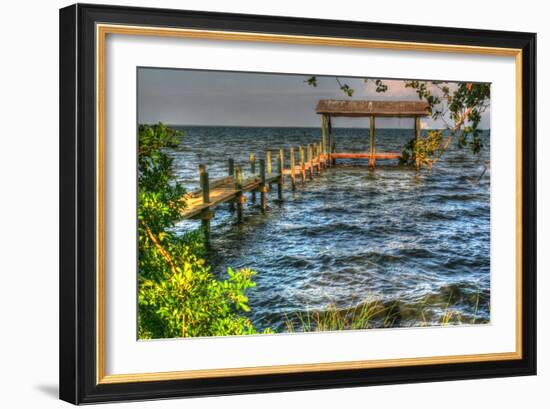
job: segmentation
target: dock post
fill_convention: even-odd
[[[319,162],[321,166],[321,169],[326,168],[326,164],[327,163],[323,162],[323,157],[325,156],[325,152],[324,143],[322,140],[320,143],[319,141]]]
[[[243,205],[245,198],[242,193],[242,184],[243,182],[242,169],[241,165],[237,165],[235,169],[235,188],[237,191],[236,195],[235,200],[237,204],[237,214],[238,222],[242,222],[243,218]]]
[[[369,166],[371,170],[374,169],[375,165],[375,144],[374,140],[375,124],[375,117],[376,116],[372,115],[369,117],[370,121],[370,151]]]
[[[310,180],[314,179],[313,178],[313,167],[312,152],[312,148],[311,144],[308,144],[307,149],[307,161],[309,164],[309,172]]]
[[[320,174],[321,174],[321,145],[320,143],[316,143],[315,145],[316,149],[316,155],[317,169],[317,173]]]
[[[326,116],[324,113],[322,116],[322,125],[321,129],[322,133],[322,149],[323,153],[326,153],[327,149],[325,148],[327,147],[326,140],[326,127],[327,121]]]
[[[231,176],[229,177],[234,178],[235,176],[234,163],[234,159],[228,159],[228,176]],[[230,201],[229,205],[229,209],[230,211],[234,211],[235,209],[234,203]]]
[[[210,203],[209,178],[204,165],[200,163],[199,167],[200,181],[200,186],[202,193],[202,199],[204,204]],[[203,217],[201,217],[201,225],[205,239],[206,244],[208,244],[210,240],[210,212],[205,212]]]
[[[278,182],[278,197],[279,201],[283,201],[283,194],[284,172],[284,150],[281,148],[279,152],[278,159],[278,175],[279,173]]]
[[[295,156],[294,147],[290,147],[290,170],[291,184],[292,190],[296,190],[296,186],[295,169]]]
[[[301,176],[301,181],[302,185],[305,185],[305,159],[304,150],[302,146],[299,146],[299,162],[301,170],[300,172]]]
[[[266,164],[264,159],[260,159],[259,162],[259,168],[261,184],[260,185],[260,203],[262,212],[265,212],[266,208],[266,195],[267,191],[266,178]]]
[[[266,155],[266,172],[268,177],[270,178],[272,174],[272,154],[270,150],[267,150]],[[271,188],[271,183],[269,183],[269,187]]]
[[[269,177],[272,173],[272,156],[271,151],[268,150],[266,153],[266,163],[267,167],[266,172],[267,170],[267,174]]]
[[[332,116],[328,115],[327,122],[327,128],[329,143],[329,159],[328,161],[330,165],[331,166],[335,165],[336,161],[336,160],[332,158],[332,153],[335,153],[335,145],[334,141],[332,125],[331,117]]]
[[[415,120],[415,155],[416,167],[417,171],[419,171],[421,166],[420,160],[417,156],[418,143],[420,135],[421,130],[420,121],[420,117],[416,115]]]
[[[256,166],[255,159],[256,159],[254,153],[252,153],[249,155],[250,171],[253,174],[255,174],[256,170]]]
[[[250,170],[251,174],[254,175],[256,171],[256,159],[254,154],[252,152],[249,156]],[[252,191],[251,192],[251,203],[256,203],[256,191],[254,190]]]
[[[209,182],[208,173],[206,172],[205,165],[201,164],[199,166],[200,183],[200,187],[202,192],[203,203],[209,203],[210,201]]]

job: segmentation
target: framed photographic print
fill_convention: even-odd
[[[75,4],[60,11],[60,309],[60,398],[76,404],[97,402],[372,385],[536,374],[536,349],[535,34],[171,10]]]

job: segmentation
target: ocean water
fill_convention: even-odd
[[[331,308],[344,309],[374,301],[397,306],[402,310],[424,311],[420,325],[418,314],[403,314],[395,326],[438,325],[450,310],[461,313],[463,323],[486,323],[490,321],[490,208],[489,131],[483,131],[484,146],[479,156],[453,145],[431,172],[423,171],[419,176],[415,170],[395,165],[397,161],[378,161],[375,170],[370,172],[366,161],[339,160],[336,167],[324,170],[321,175],[292,191],[289,182],[285,184],[283,204],[277,201],[276,185],[268,194],[268,211],[263,215],[258,205],[246,201],[243,224],[237,223],[236,216],[225,203],[216,208],[208,257],[214,273],[221,278],[226,277],[227,268],[249,267],[257,271],[255,287],[249,291],[250,317],[256,327],[286,331],[288,319],[297,314]],[[321,140],[320,128],[180,127],[185,134],[179,147],[171,151],[178,181],[190,190],[198,188],[198,164],[205,164],[211,179],[226,176],[228,157],[242,164],[246,177],[249,171],[248,155],[255,152],[257,158],[264,157],[266,149],[288,148]],[[369,129],[336,129],[334,135],[337,152],[369,151]],[[411,129],[376,129],[376,151],[400,152],[413,135]],[[176,225],[179,232],[199,227],[199,222],[186,220]]]

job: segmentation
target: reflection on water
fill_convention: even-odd
[[[438,323],[449,304],[466,317],[474,317],[483,322],[489,321],[490,261],[490,199],[489,170],[482,175],[489,156],[489,133],[484,132],[484,149],[478,157],[469,151],[451,148],[431,173],[424,172],[419,177],[414,170],[397,166],[391,162],[378,162],[374,172],[370,172],[366,162],[341,162],[293,193],[286,185],[284,205],[276,202],[276,188],[268,194],[268,211],[264,214],[248,201],[245,207],[245,223],[238,225],[227,204],[219,206],[213,221],[210,258],[215,274],[223,277],[228,266],[235,268],[250,267],[257,271],[257,286],[250,291],[251,318],[257,327],[284,330],[285,317],[306,310],[325,309],[330,306],[345,308],[376,299],[386,303],[397,302],[404,305],[421,305],[430,313],[427,319],[430,323]],[[205,163],[211,178],[226,176],[228,159],[233,158],[244,166],[251,151],[261,158],[266,149],[304,145],[320,138],[319,128],[251,128],[193,127],[181,128],[186,134],[180,147],[173,151],[177,178],[188,189],[198,188],[198,163]],[[334,129],[337,151],[368,151],[368,129]],[[399,151],[412,136],[412,131],[403,129],[379,129],[377,133],[377,151]],[[196,221],[184,221],[177,226],[182,231],[198,226]],[[416,325],[404,319],[400,325]]]

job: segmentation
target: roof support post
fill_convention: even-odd
[[[372,170],[373,169],[375,165],[375,134],[374,136],[375,130],[375,117],[376,116],[372,115],[369,117],[370,121],[370,151],[369,166]]]
[[[420,122],[420,118],[419,116],[415,116],[415,146],[414,144],[415,155],[416,167],[417,171],[420,170],[421,162],[420,164],[420,159],[417,154],[418,150],[418,145],[420,134],[421,129]]]
[[[335,146],[333,134],[332,123],[331,116],[327,114],[327,127],[329,143],[329,148],[328,146],[329,154],[328,163],[332,165],[336,164],[335,163],[335,159],[332,159],[332,153],[335,153]]]
[[[327,152],[326,137],[326,129],[327,119],[325,114],[323,114],[322,117],[321,132],[322,130],[322,149],[324,154],[328,153]]]

